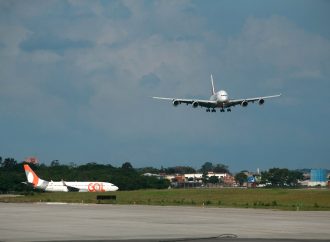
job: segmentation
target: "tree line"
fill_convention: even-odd
[[[49,166],[42,164],[29,164],[39,177],[45,180],[51,180],[58,181],[62,180],[67,181],[99,181],[110,182],[118,186],[120,190],[132,190],[152,188],[157,189],[164,189],[170,187],[170,181],[154,176],[142,176],[146,173],[159,174],[181,174],[213,171],[214,172],[225,172],[229,173],[228,166],[221,164],[214,165],[210,162],[206,162],[199,171],[189,166],[178,166],[158,169],[153,167],[133,168],[130,162],[123,163],[121,167],[115,167],[109,164],[99,164],[95,162],[79,165],[73,163],[67,164],[62,164],[57,160],[53,160]],[[26,176],[23,168],[24,162],[19,162],[13,158],[4,158],[0,157],[0,193],[5,193],[14,191],[23,192],[31,191],[33,189],[22,182],[26,182]]]
[[[299,181],[301,181],[304,179],[303,172],[296,170],[290,170],[286,168],[272,168],[267,171],[262,171],[260,175],[254,175],[254,179],[256,183],[260,184],[264,184],[267,187],[276,187],[280,188],[287,187],[298,187],[299,185]],[[247,177],[246,172],[242,171],[243,172],[240,172],[235,175],[235,179],[239,184],[241,187],[248,179],[248,175]]]
[[[42,164],[29,164],[31,167],[39,177],[45,180],[62,181],[60,180],[69,181],[98,181],[111,182],[120,188],[120,190],[132,190],[152,188],[155,189],[161,189],[168,188],[171,183],[167,180],[151,176],[143,176],[141,171],[133,168],[129,162],[125,162],[121,167],[115,167],[109,164],[88,163],[79,166],[74,164],[67,165],[61,164],[57,161],[53,161],[49,166]],[[23,166],[25,162],[18,162],[12,158],[7,158],[3,160],[0,157],[0,193],[17,192],[25,192],[32,191],[32,188],[21,182],[26,182],[26,177]]]
[[[170,181],[154,176],[142,176],[146,173],[159,174],[184,174],[203,173],[203,183],[222,183],[218,177],[207,177],[208,172],[231,174],[227,165],[221,164],[214,164],[210,162],[205,162],[199,170],[188,166],[177,166],[157,169],[153,167],[133,168],[130,162],[125,162],[119,167],[115,167],[109,164],[99,164],[95,162],[79,165],[73,163],[67,164],[61,164],[58,160],[54,160],[48,166],[44,164],[30,164],[31,168],[36,172],[39,177],[45,180],[63,181],[98,181],[111,182],[120,188],[120,190],[132,190],[153,188],[154,189],[164,189],[170,187]],[[0,157],[0,193],[5,193],[14,191],[19,192],[31,191],[32,188],[21,182],[27,181],[23,167],[24,162],[18,162],[13,158],[4,158]],[[258,183],[266,184],[271,187],[285,187],[289,186],[294,187],[298,185],[298,181],[303,179],[302,172],[296,171],[291,171],[287,169],[273,168],[263,172],[259,178]],[[247,175],[243,172],[235,174],[235,180],[241,185],[247,181]]]

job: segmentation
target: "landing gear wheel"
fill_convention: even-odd
[[[206,112],[210,112],[210,111],[209,107],[207,110],[206,108]]]
[[[214,109],[212,109],[212,112],[216,112],[216,110]]]
[[[227,112],[231,112],[231,109],[229,108],[228,107]]]
[[[220,112],[224,112],[224,109],[221,109]]]

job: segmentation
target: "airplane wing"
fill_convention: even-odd
[[[188,105],[190,104],[195,108],[199,106],[210,108],[212,108],[216,107],[217,103],[216,101],[207,100],[191,99],[170,98],[163,97],[153,97],[151,98],[162,100],[170,100],[174,106],[178,106],[178,105],[183,103]]]
[[[279,94],[277,95],[268,96],[258,97],[242,99],[235,99],[229,100],[229,102],[225,105],[228,107],[239,105],[246,106],[251,102],[253,103],[257,101],[260,105],[264,104],[265,101],[263,100],[271,98],[279,97],[283,94]]]
[[[69,186],[62,180],[64,186],[66,186],[69,192],[79,192],[79,189],[75,187]]]

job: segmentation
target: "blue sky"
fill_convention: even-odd
[[[90,162],[109,163],[118,167],[128,160],[135,167],[151,166],[155,167],[181,165],[199,168],[204,162],[225,163],[232,171],[266,169],[274,167],[301,168],[330,168],[330,110],[328,106],[330,86],[330,14],[330,2],[319,0],[312,1],[250,0],[223,1],[217,0],[195,1],[0,1],[0,155],[21,160],[32,155],[37,156],[41,162],[48,164],[57,158],[62,163],[83,163]],[[225,89],[231,98],[239,98],[282,93],[284,97],[267,101],[264,106],[250,105],[246,108],[236,107],[229,113],[206,113],[204,109],[195,109],[185,106],[173,107],[170,103],[154,100],[149,97],[156,96],[210,98],[210,73],[214,76],[216,89]]]

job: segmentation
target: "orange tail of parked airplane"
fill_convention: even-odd
[[[28,182],[29,183],[33,185],[34,187],[38,187],[38,184],[40,187],[39,181],[44,181],[40,179],[39,178],[35,173],[30,167],[30,166],[26,164],[25,163],[24,168]]]

